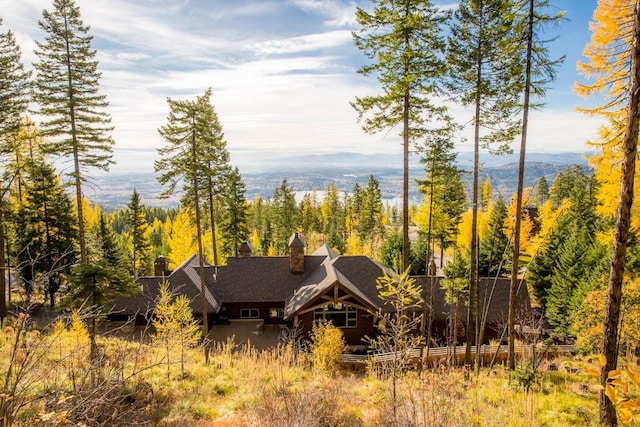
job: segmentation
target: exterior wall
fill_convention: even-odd
[[[373,323],[373,316],[368,312],[361,310],[357,310],[357,327],[346,327],[340,328],[343,332],[346,343],[351,346],[362,346],[367,344],[363,339],[366,336],[372,337],[376,335],[377,330]],[[299,324],[298,328],[301,329],[303,334],[305,335],[309,334],[313,327],[314,315],[313,310],[298,317]]]
[[[272,317],[270,312],[274,309],[284,311],[284,301],[279,302],[257,302],[253,303],[249,302],[245,303],[224,303],[220,309],[216,316],[216,321],[220,323],[233,319],[239,319],[250,318],[258,320],[263,319],[265,324],[286,324],[291,322],[284,321],[283,317]],[[258,317],[242,317],[242,310],[255,310],[258,309]]]

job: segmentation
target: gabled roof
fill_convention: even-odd
[[[228,258],[226,266],[217,267],[217,273],[214,281],[213,267],[207,269],[211,274],[206,273],[207,285],[217,299],[224,302],[264,302],[285,301],[304,280],[316,271],[318,267],[326,258],[325,256],[312,256],[304,256],[304,272],[300,274],[291,273],[289,265],[289,257],[234,257]]]
[[[242,303],[277,302],[284,303],[286,320],[326,303],[339,296],[339,300],[373,311],[388,309],[380,298],[376,282],[382,275],[397,276],[394,272],[365,256],[341,256],[324,244],[310,255],[304,256],[304,272],[295,274],[290,270],[289,256],[269,257],[240,256],[228,258],[226,266],[214,267],[205,262],[204,269],[208,313],[216,313],[223,303]],[[200,291],[199,258],[194,254],[174,270],[166,279],[170,283],[172,292],[186,295],[190,299],[192,310],[199,314],[202,310]],[[142,313],[152,306],[157,297],[163,277],[144,277],[137,279],[142,288],[140,293],[131,297],[116,298],[114,310],[128,315]],[[493,294],[488,322],[504,322],[508,309],[510,280],[505,278],[494,279],[480,279],[480,293],[481,305],[493,288]],[[452,307],[445,302],[445,292],[440,287],[441,276],[434,279],[434,320],[446,320]],[[523,283],[518,294],[518,311],[530,311],[530,303],[527,288]],[[423,288],[430,303],[428,277],[415,276],[417,284]],[[461,302],[458,308],[460,318],[466,315],[467,307]]]
[[[480,309],[486,308],[487,303],[490,299],[490,304],[487,311],[487,323],[506,323],[508,314],[510,285],[511,281],[510,278],[498,277],[500,278],[479,278],[479,305]],[[445,300],[445,290],[441,288],[440,283],[443,277],[434,277],[434,284],[433,307],[434,305],[433,319],[437,321],[446,321],[453,307],[453,304],[448,304]],[[524,281],[519,284],[517,292],[516,311],[516,317],[519,318],[526,313],[530,313],[531,309],[530,300],[526,284]],[[416,283],[425,289],[428,302],[430,302],[430,288],[429,279],[424,276],[412,276],[416,279]],[[466,319],[467,313],[467,307],[464,301],[461,301],[458,306],[458,319]]]
[[[363,256],[340,256],[329,249],[334,256],[326,259],[318,269],[310,276],[301,285],[287,300],[285,306],[285,319],[290,318],[301,310],[307,307],[319,297],[332,290],[334,286],[338,286],[355,297],[371,310],[375,310],[383,305],[379,298],[376,283],[377,278],[383,275],[384,267]]]
[[[165,280],[169,283],[171,292],[175,294],[186,295],[190,302],[190,307],[193,312],[202,313],[202,307],[200,287],[199,260],[198,255],[192,255],[167,276],[147,276],[138,278],[137,282],[141,285],[141,292],[128,297],[117,297],[113,302],[112,314],[122,314],[127,315],[144,314],[155,306],[155,301],[158,297],[161,283]],[[220,302],[212,294],[206,285],[205,296],[207,303],[207,312],[217,312],[220,307]],[[209,264],[204,260],[205,269],[211,268]]]

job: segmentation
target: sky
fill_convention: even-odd
[[[351,33],[357,28],[355,7],[371,8],[367,0],[77,0],[84,24],[89,25],[101,72],[100,91],[107,96],[115,140],[113,173],[152,172],[158,149],[165,144],[156,130],[165,123],[168,113],[167,99],[194,99],[210,87],[214,91],[211,100],[221,122],[233,163],[243,173],[258,172],[271,164],[296,155],[347,152],[390,154],[401,152],[400,129],[373,135],[364,133],[350,104],[357,96],[375,95],[381,93],[376,78],[359,75],[356,71],[368,61],[354,45]],[[585,152],[585,141],[594,139],[599,122],[575,111],[576,107],[587,105],[587,101],[573,93],[575,80],[586,81],[576,72],[576,63],[590,37],[589,23],[596,6],[597,0],[550,0],[553,7],[566,12],[566,21],[546,32],[544,37],[555,40],[550,45],[553,58],[567,56],[547,94],[545,108],[530,115],[527,152]],[[45,35],[37,23],[44,9],[52,10],[52,0],[0,0],[1,31],[12,30],[22,50],[22,61],[29,69],[37,59],[34,53],[35,40],[44,41]],[[455,107],[451,113],[462,123],[471,121],[470,111]],[[471,143],[461,141],[471,132],[468,128],[458,136],[457,150],[472,151]],[[442,8],[454,8],[458,2],[451,0],[434,0]]]

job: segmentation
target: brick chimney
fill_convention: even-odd
[[[248,257],[252,256],[252,248],[248,241],[246,239],[240,246],[238,250],[239,255],[242,257]]]
[[[305,244],[303,239],[301,235],[297,232],[292,235],[289,241],[290,259],[290,271],[293,273],[304,273],[304,260]]]

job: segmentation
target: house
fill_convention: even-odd
[[[306,256],[303,237],[296,232],[289,241],[289,255],[273,257],[253,256],[250,245],[245,241],[240,249],[240,256],[228,258],[226,266],[212,266],[205,262],[203,267],[206,289],[205,294],[206,318],[213,330],[227,324],[237,322],[251,322],[259,328],[274,330],[294,327],[301,331],[310,331],[315,320],[326,319],[342,329],[347,345],[363,346],[363,337],[376,335],[380,310],[387,309],[377,293],[376,280],[384,274],[395,275],[392,271],[365,256],[349,256],[339,255],[326,245]],[[184,294],[190,299],[193,312],[198,317],[202,317],[202,302],[200,289],[199,258],[193,255],[173,271],[168,271],[166,260],[157,259],[155,276],[138,278],[141,291],[134,296],[117,298],[109,316],[113,320],[123,320],[137,315],[138,322],[145,322],[151,312],[162,281],[166,280],[174,293]],[[444,337],[450,307],[445,303],[439,277],[435,279],[434,308],[434,330]],[[508,282],[501,278],[496,284],[493,302],[490,307],[492,325],[502,316],[506,317],[508,306]],[[523,285],[518,302],[521,310],[530,310],[528,293]],[[485,339],[497,335],[497,329],[488,329]],[[418,284],[425,286],[425,277],[416,277]],[[485,278],[481,283],[481,289],[487,289]],[[461,306],[458,316],[466,316]]]

